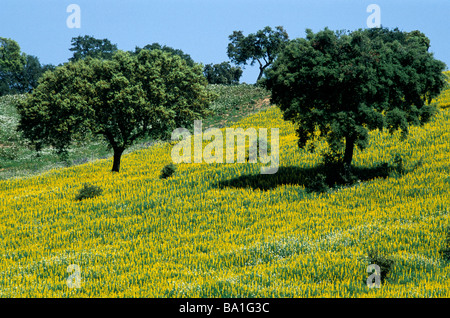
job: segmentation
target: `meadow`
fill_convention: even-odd
[[[355,150],[354,167],[368,170],[384,162],[392,162],[396,155],[402,155],[406,173],[360,181],[350,186],[337,186],[324,193],[307,192],[308,176],[313,175],[321,159],[320,152],[327,145],[320,143],[315,154],[298,148],[294,127],[283,120],[281,112],[274,106],[227,124],[233,127],[280,128],[280,168],[277,174],[260,176],[260,164],[179,164],[174,175],[167,179],[159,179],[161,169],[169,163],[172,144],[160,142],[148,148],[136,149],[124,155],[120,174],[110,172],[112,158],[96,159],[82,165],[53,169],[33,176],[9,178],[0,181],[0,297],[450,297],[450,264],[441,257],[440,250],[445,247],[450,208],[450,109],[446,108],[450,95],[447,90],[438,101],[443,107],[433,119],[422,127],[412,127],[406,140],[401,141],[399,134],[390,135],[385,131],[372,131],[369,145],[365,151]],[[394,261],[393,268],[380,288],[367,288],[368,250],[374,248]],[[103,195],[81,201],[74,199],[85,182],[102,187]],[[68,265],[80,266],[81,288],[68,288]]]

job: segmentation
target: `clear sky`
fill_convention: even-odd
[[[369,15],[366,10],[370,4],[377,4],[381,9],[381,25],[391,28],[398,27],[403,31],[419,30],[425,33],[431,40],[431,48],[436,57],[450,66],[450,0],[309,0],[165,0],[16,0],[0,0],[0,37],[12,38],[19,43],[23,52],[39,57],[41,63],[59,64],[67,61],[73,54],[69,51],[71,38],[80,35],[91,35],[97,38],[106,38],[123,50],[132,50],[137,46],[141,47],[156,42],[180,49],[191,55],[194,60],[203,64],[216,63],[229,60],[226,53],[229,35],[235,30],[242,30],[244,34],[253,33],[266,26],[274,27],[280,25],[285,28],[291,38],[305,37],[305,29],[310,28],[314,31],[322,30],[326,26],[333,30],[366,28]],[[81,9],[81,28],[68,28],[66,22],[70,14],[65,11],[70,4],[78,4]],[[258,74],[257,65],[253,67],[246,66],[241,82],[254,83]]]

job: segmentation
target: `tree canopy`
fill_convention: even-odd
[[[18,108],[20,116],[19,130],[40,150],[45,145],[52,146],[60,153],[66,152],[72,141],[80,138],[87,133],[102,136],[114,151],[113,171],[119,171],[122,152],[137,140],[147,136],[155,139],[167,137],[174,128],[189,126],[193,124],[193,120],[207,114],[211,96],[206,88],[207,82],[202,73],[201,65],[188,66],[180,57],[158,50],[143,50],[136,55],[121,51],[116,52],[109,61],[89,57],[57,67],[53,72],[45,72],[38,87],[24,101],[19,103]]]
[[[38,58],[32,55],[28,55],[22,52],[18,43],[10,39],[0,38],[0,96],[10,94],[27,93],[32,91],[38,84],[39,79],[45,71],[53,69],[54,65],[41,65]]]
[[[226,85],[239,84],[239,80],[242,75],[242,69],[238,67],[232,67],[229,62],[223,62],[219,64],[209,64],[205,66],[203,72],[208,81],[209,84],[221,84]]]
[[[16,72],[11,87],[12,92],[19,93],[28,93],[38,86],[38,82],[41,77],[45,72],[49,70],[51,71],[55,69],[55,66],[51,64],[42,65],[37,57],[32,55],[26,55],[26,60],[25,64],[23,68],[20,72]]]
[[[260,71],[257,80],[261,79],[265,70],[274,62],[278,54],[288,42],[289,38],[287,33],[282,26],[277,26],[274,31],[271,27],[267,26],[263,29],[258,31],[254,34],[244,35],[242,31],[234,31],[229,37],[230,42],[227,51],[228,56],[232,62],[238,65],[247,65],[248,61],[252,67],[258,61]]]
[[[73,52],[73,56],[68,61],[75,61],[89,57],[101,59],[111,59],[114,54],[118,50],[116,44],[112,44],[108,39],[97,39],[92,36],[86,35],[72,38],[71,43],[72,48],[68,49]]]
[[[357,30],[352,32],[336,31],[326,29],[317,33],[307,30],[306,39],[301,38],[291,41],[281,53],[272,67],[266,73],[265,85],[272,93],[272,103],[277,104],[283,112],[285,119],[294,122],[297,127],[298,145],[304,148],[309,140],[314,140],[316,135],[327,140],[332,154],[344,164],[350,165],[353,157],[354,146],[364,149],[368,143],[368,130],[388,128],[391,133],[399,129],[404,137],[408,133],[408,125],[419,125],[428,121],[435,111],[435,107],[429,104],[433,98],[437,96],[445,85],[444,63],[434,58],[433,54],[429,52],[430,40],[420,31],[404,32],[397,29],[391,30],[384,28]]]
[[[136,47],[134,52],[130,52],[138,55],[141,50],[150,50],[148,51],[156,50],[160,50],[171,54],[176,55],[185,60],[188,66],[194,66],[195,63],[191,56],[180,49],[175,49],[171,47],[157,43],[154,43],[146,45],[142,48],[138,47]]]
[[[22,71],[26,62],[26,55],[22,53],[20,47],[17,42],[11,39],[4,38],[0,37],[0,96],[5,95],[11,92],[11,86],[14,80],[15,74]]]

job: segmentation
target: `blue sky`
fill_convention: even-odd
[[[367,27],[366,21],[370,14],[365,11],[369,4],[378,4],[381,9],[381,24],[386,27],[397,27],[408,32],[417,29],[425,33],[431,39],[431,48],[436,57],[450,66],[450,0],[316,0],[312,1],[294,0],[161,0],[69,0],[0,0],[0,37],[12,38],[19,43],[23,52],[39,57],[41,63],[59,64],[67,61],[72,55],[69,50],[71,38],[80,35],[91,35],[97,38],[106,38],[123,50],[132,50],[136,47],[157,42],[179,49],[191,55],[194,60],[205,64],[218,63],[229,60],[226,53],[229,35],[235,30],[242,30],[245,34],[253,33],[267,25],[273,27],[280,25],[284,27],[291,38],[304,37],[306,27],[318,32],[325,27],[335,30],[340,29],[352,30]],[[78,4],[81,9],[81,29],[69,29],[65,23],[69,15],[65,9],[71,4]],[[242,82],[254,83],[258,74],[257,66],[247,66],[241,79]]]

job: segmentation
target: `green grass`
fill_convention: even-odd
[[[211,105],[214,115],[209,118],[204,119],[203,123],[206,128],[213,127],[223,128],[224,127],[229,126],[238,121],[242,118],[266,109],[270,106],[269,98],[271,93],[260,87],[248,84],[242,84],[231,86],[219,85],[209,85],[208,89],[219,96]]]

